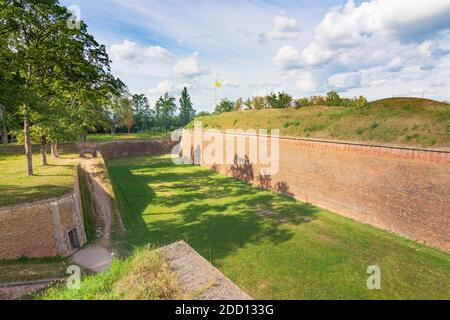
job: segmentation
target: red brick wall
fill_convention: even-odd
[[[77,250],[72,248],[69,241],[68,232],[76,227],[81,244],[85,243],[86,239],[82,214],[79,190],[78,179],[76,174],[73,192],[63,197],[27,204],[5,207],[0,208],[0,260],[5,259],[16,259],[24,257],[31,258],[53,257],[58,255],[66,256],[71,254]]]
[[[110,142],[99,144],[99,148],[103,158],[106,161],[126,156],[149,154],[157,154],[170,153],[175,143],[170,141],[150,140],[131,140],[127,141],[118,141]]]
[[[251,183],[260,186],[266,185],[273,189],[289,194],[300,200],[306,201],[350,218],[379,227],[409,238],[450,252],[450,153],[422,150],[383,147],[301,139],[281,138],[280,143],[280,168],[279,173],[263,181],[259,176],[259,167],[256,163],[252,167],[254,178]],[[214,168],[229,175],[235,175],[228,164]],[[183,140],[193,133],[186,131]],[[189,155],[191,150],[185,149],[183,155]]]

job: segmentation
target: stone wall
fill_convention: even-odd
[[[445,151],[404,148],[290,138],[280,138],[280,168],[278,173],[272,176],[261,176],[259,163],[236,163],[232,165],[208,165],[213,169],[237,178],[243,179],[255,185],[272,189],[354,219],[450,252],[450,153]],[[199,144],[189,148],[187,142],[192,140],[192,131],[184,131],[183,138],[183,157],[188,158],[206,148],[211,142],[203,141],[202,150]],[[249,151],[248,141],[255,136],[245,136],[245,154]],[[228,135],[228,139],[237,137]]]
[[[33,203],[0,208],[0,259],[36,258],[60,256],[67,256],[75,252],[78,248],[73,248],[69,239],[69,231],[76,229],[81,246],[86,242],[81,202],[81,198],[78,180],[78,175],[75,175],[74,190],[69,194],[61,197]]]
[[[170,153],[173,147],[177,143],[166,140],[160,141],[162,140],[129,140],[109,142],[105,143],[99,144],[99,149],[104,160],[107,161],[118,158],[128,156],[150,154],[157,154]]]

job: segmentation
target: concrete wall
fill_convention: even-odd
[[[272,189],[354,219],[450,252],[450,153],[443,151],[400,148],[291,138],[280,138],[280,168],[278,173],[272,176],[261,176],[258,164],[209,165],[208,167],[237,178],[243,179],[258,186]],[[185,131],[183,135],[183,157],[189,158],[200,149],[200,144],[194,145],[192,150],[188,145],[188,141],[193,141],[192,131]],[[248,141],[255,136],[245,136],[246,146],[244,153],[248,153]],[[203,150],[210,143],[203,140]]]
[[[72,247],[69,240],[69,231],[76,228],[81,245],[87,242],[84,227],[79,185],[78,180],[78,175],[76,175],[73,192],[67,195],[61,197],[33,203],[0,208],[0,259],[17,259],[23,257],[32,258],[36,258],[60,256],[67,256],[75,252],[78,249]]]

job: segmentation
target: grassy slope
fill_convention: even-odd
[[[291,109],[231,112],[216,116],[200,118],[206,127],[224,129],[232,128],[251,129],[280,129],[281,135],[344,140],[351,141],[384,143],[425,147],[439,147],[450,148],[450,106],[429,100],[409,98],[399,98],[395,99],[388,99],[372,102],[366,109],[356,110],[340,107],[308,107],[297,110]]]
[[[373,299],[400,298],[413,299],[450,298],[450,255],[423,246],[369,226],[358,223],[327,211],[266,190],[258,189],[236,180],[193,166],[175,166],[166,158],[143,156],[116,160],[107,165],[128,234],[127,238],[120,239],[122,246],[141,246],[148,243],[168,244],[180,239],[185,240],[254,298],[261,299]],[[382,291],[369,291],[366,286],[367,268],[371,265],[378,265],[382,271]]]
[[[167,135],[163,133],[158,133],[145,132],[141,133],[135,133],[127,134],[121,133],[114,135],[114,137],[110,134],[92,134],[88,135],[87,140],[89,142],[108,142],[118,140],[125,140],[148,139],[152,139],[156,138],[158,139],[167,136]]]
[[[62,284],[46,291],[41,296],[36,297],[45,300],[114,300],[118,299],[131,300],[173,300],[185,298],[175,275],[172,271],[162,255],[154,251],[147,249],[141,249],[134,253],[130,258],[121,260],[114,260],[110,269],[102,273],[86,277],[82,281],[80,290],[73,290],[67,289],[66,285]]]
[[[26,159],[24,155],[0,155],[0,207],[3,206],[40,200],[62,195],[69,192],[72,187],[74,179],[74,170],[75,160],[73,155],[66,155],[61,159],[51,159],[49,156],[49,167],[44,167],[40,166],[40,159],[38,153],[33,156],[33,164],[35,172],[34,176],[30,177],[26,176]]]

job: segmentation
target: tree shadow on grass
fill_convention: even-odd
[[[19,187],[16,185],[10,185],[0,184],[0,206],[8,206],[27,203],[31,203],[37,201],[50,199],[56,197],[62,196],[69,193],[72,189],[71,186],[49,185],[43,185],[32,187]]]
[[[119,206],[127,232],[127,241],[134,246],[141,246],[149,243],[163,245],[184,239],[205,257],[222,258],[249,244],[267,243],[278,244],[290,240],[295,234],[286,224],[298,225],[312,221],[319,210],[314,207],[297,201],[289,197],[251,186],[244,182],[219,175],[213,172],[193,166],[176,167],[170,163],[170,160],[164,159],[162,163],[152,163],[148,166],[144,165],[132,166],[116,166],[110,171]]]

